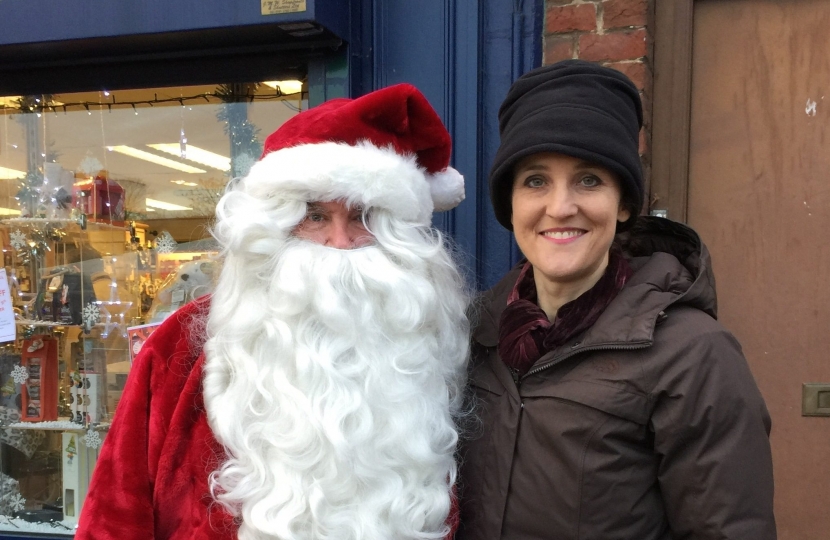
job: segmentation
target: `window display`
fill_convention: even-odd
[[[0,97],[0,236],[6,280],[0,284],[1,318],[6,304],[13,315],[13,339],[0,344],[0,531],[71,536],[78,519],[92,472],[136,355],[157,326],[185,303],[211,292],[220,262],[209,233],[210,220],[226,182],[246,173],[261,151],[260,131],[269,133],[306,105],[301,91],[283,92],[284,83],[245,84],[127,90],[59,95]]]

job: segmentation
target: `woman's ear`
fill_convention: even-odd
[[[617,221],[623,223],[627,221],[631,216],[631,212],[623,202],[621,202],[618,210],[618,214]]]

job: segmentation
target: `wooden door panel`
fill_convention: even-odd
[[[779,539],[830,538],[830,418],[801,417],[801,383],[830,381],[830,145],[827,141],[830,109],[830,2],[823,0],[766,1],[758,0],[704,0],[695,2],[694,19],[688,220],[709,246],[718,283],[720,320],[740,339],[773,418],[773,446]]]

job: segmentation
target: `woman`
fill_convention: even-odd
[[[767,410],[736,340],[716,320],[716,297],[708,252],[695,231],[665,219],[637,216],[645,198],[637,143],[643,115],[637,89],[625,76],[611,69],[575,60],[533,70],[512,86],[499,112],[501,142],[490,177],[491,198],[498,221],[513,233],[526,258],[483,296],[474,340],[471,381],[482,426],[462,447],[461,540],[522,539],[587,539],[608,540],[729,539],[766,540],[776,538],[772,505],[773,485]]]

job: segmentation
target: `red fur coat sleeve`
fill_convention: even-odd
[[[216,468],[221,451],[208,426],[201,396],[202,361],[200,339],[208,303],[206,298],[186,306],[168,318],[149,338],[134,362],[110,430],[106,437],[80,517],[76,540],[131,540],[214,539],[235,538],[232,520],[210,501],[207,475]]]

